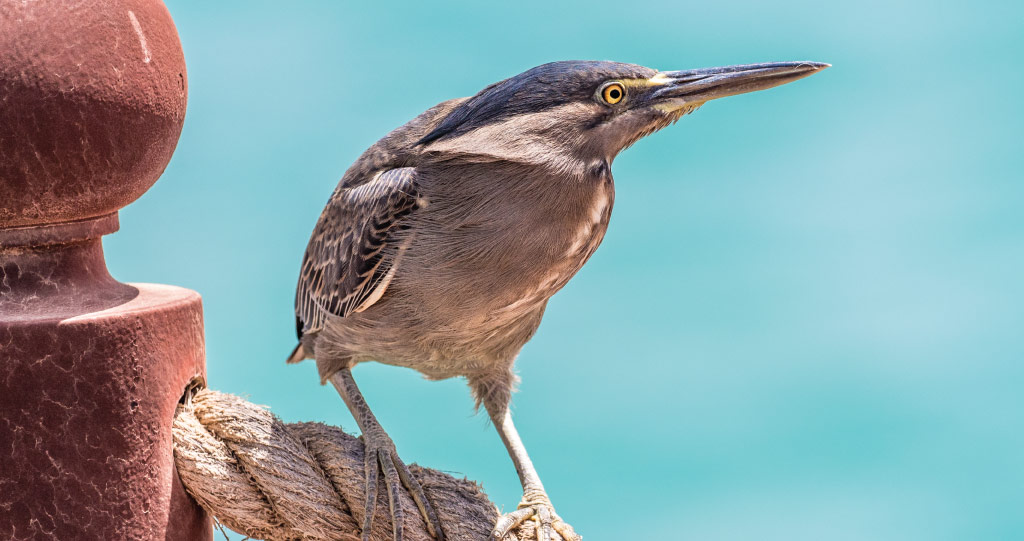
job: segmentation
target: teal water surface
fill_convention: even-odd
[[[1024,540],[1024,287],[1023,146],[1024,6],[1018,2],[496,2],[492,3],[206,2],[167,0],[182,39],[189,70],[189,110],[177,152],[160,182],[121,214],[122,231],[105,240],[110,269],[122,281],[162,282],[197,289],[204,297],[210,386],[267,405],[287,421],[323,421],[354,430],[356,425],[332,388],[319,386],[314,364],[284,365],[295,342],[292,302],[300,258],[312,226],[343,170],[373,141],[438,101],[467,94],[540,63],[562,59],[609,59],[671,69],[783,60],[817,60],[835,65],[818,75],[774,90],[717,101],[623,153],[615,163],[616,207],[605,243],[578,276],[551,301],[544,323],[517,363],[524,383],[514,399],[516,420],[557,509],[589,541],[632,539],[769,540]],[[521,493],[511,462],[461,381],[427,382],[412,371],[373,364],[357,367],[356,378],[405,459],[476,479],[505,510],[514,509]]]

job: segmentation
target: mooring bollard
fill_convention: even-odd
[[[184,60],[174,23],[160,0],[53,0],[45,2],[0,1],[0,539],[212,539],[211,519],[185,494],[172,464],[171,425],[177,403],[191,380],[205,375],[201,299],[194,291],[163,285],[118,283],[106,270],[100,236],[118,230],[117,211],[139,197],[158,179],[174,151],[184,120],[187,84]]]

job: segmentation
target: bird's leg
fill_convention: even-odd
[[[524,495],[516,511],[500,517],[491,534],[495,541],[502,540],[515,528],[531,517],[536,517],[537,524],[536,535],[538,541],[557,541],[560,537],[565,541],[581,541],[581,537],[555,513],[549,498],[533,465],[512,420],[510,410],[507,406],[502,407],[487,404],[487,408],[489,415],[509,453],[523,486]]]
[[[404,537],[403,526],[404,511],[400,505],[399,493],[403,485],[410,493],[426,523],[429,533],[439,541],[444,541],[444,535],[436,514],[419,483],[398,456],[393,441],[383,429],[370,409],[355,382],[350,367],[341,369],[329,378],[343,399],[356,420],[363,435],[365,450],[364,464],[366,480],[362,541],[370,541],[372,521],[375,510],[379,473],[383,472],[387,489],[393,526],[394,541],[402,541]]]

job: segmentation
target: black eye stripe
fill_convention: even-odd
[[[472,97],[463,100],[438,119],[427,134],[417,141],[416,145],[425,145],[438,140],[459,136],[479,127],[495,123],[516,115],[535,113],[577,101],[594,100],[607,106],[630,100],[620,81],[643,80],[653,77],[657,72],[644,67],[608,62],[570,61],[545,64],[488,86]],[[610,83],[618,83],[619,94],[617,98],[606,98],[602,92]]]

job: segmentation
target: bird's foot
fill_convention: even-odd
[[[425,521],[429,534],[439,541],[444,541],[444,536],[437,515],[426,496],[421,485],[398,456],[393,441],[383,430],[378,427],[363,435],[365,448],[364,465],[366,480],[366,497],[364,505],[364,519],[362,527],[362,541],[370,541],[372,531],[373,517],[377,500],[377,489],[380,472],[384,473],[384,482],[387,492],[393,528],[393,541],[403,541],[405,534],[403,527],[408,509],[404,508],[400,497],[403,487],[407,489]]]
[[[509,539],[512,531],[518,529],[520,541],[525,541],[532,539],[539,541],[581,541],[582,537],[575,532],[572,527],[558,516],[550,502],[546,496],[528,497],[524,496],[516,511],[504,515],[500,517],[491,533],[492,541],[503,541]]]

